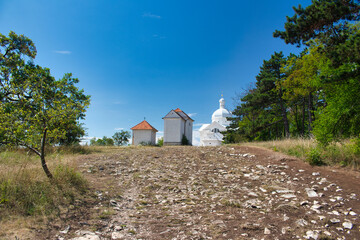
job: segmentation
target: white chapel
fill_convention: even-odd
[[[181,145],[183,136],[185,136],[188,141],[189,145],[192,145],[192,140],[193,124],[194,120],[192,119],[184,112],[180,109],[178,108],[174,110],[171,110],[164,118],[163,116],[164,122],[164,136],[163,140],[164,140],[163,144],[166,145]]]
[[[212,115],[212,123],[210,124],[203,124],[199,130],[200,136],[200,146],[216,146],[221,145],[223,138],[223,134],[221,134],[221,132],[226,131],[226,127],[230,125],[230,121],[227,120],[227,117],[231,117],[232,116],[230,111],[228,111],[225,107],[225,101],[222,97],[219,101],[220,105],[219,109],[216,110]]]

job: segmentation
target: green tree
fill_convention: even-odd
[[[109,138],[105,136],[103,138],[95,139],[97,138],[92,138],[90,141],[90,145],[93,146],[113,146],[114,144],[114,140],[111,138]]]
[[[124,145],[128,143],[131,136],[130,132],[128,131],[121,130],[120,132],[116,132],[112,137],[114,139],[115,145],[119,146]]]
[[[52,179],[52,175],[47,166],[45,158],[45,145],[53,143],[57,143],[62,139],[66,139],[67,127],[75,123],[80,119],[84,118],[86,109],[89,104],[90,98],[75,86],[79,81],[70,74],[65,74],[63,78],[59,80],[55,80],[50,74],[50,70],[36,65],[32,62],[36,54],[36,50],[34,45],[31,40],[23,36],[10,32],[9,37],[0,34],[0,99],[1,103],[0,108],[0,142],[3,144],[26,147],[32,151],[40,157],[43,169],[48,177]]]
[[[279,37],[287,43],[300,45],[312,39],[318,38],[323,39],[331,39],[333,42],[342,41],[343,37],[341,33],[345,27],[347,29],[347,22],[358,21],[360,16],[359,13],[360,9],[359,0],[312,0],[312,4],[305,8],[300,5],[297,7],[292,7],[296,14],[292,17],[287,17],[287,20],[285,24],[285,31],[276,30],[274,33],[274,37]]]

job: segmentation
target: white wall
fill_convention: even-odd
[[[175,119],[167,118],[165,119],[164,120],[164,143],[181,143],[182,136],[184,133],[184,123],[185,121],[183,119],[179,118]]]
[[[189,144],[193,145],[192,144],[192,140],[193,130],[193,122],[191,120],[187,120],[186,123],[186,128],[185,135],[188,140],[189,140]]]
[[[155,141],[156,132],[152,130],[133,130],[133,145],[138,145],[142,142],[146,142],[146,143],[150,142],[151,144],[155,145],[156,142]]]

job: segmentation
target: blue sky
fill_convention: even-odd
[[[311,4],[309,0],[268,0],[248,1],[230,0],[222,1],[184,0],[180,1],[170,0],[110,0],[104,1],[96,0],[0,0],[0,33],[7,35],[10,30],[25,35],[34,41],[38,52],[35,62],[44,67],[48,67],[56,78],[61,78],[64,73],[70,72],[80,80],[79,87],[91,96],[91,104],[87,112],[85,123],[89,137],[111,136],[119,129],[128,130],[146,117],[147,121],[160,131],[163,131],[163,117],[172,109],[180,108],[193,117],[196,131],[201,123],[211,122],[211,115],[219,106],[218,100],[223,92],[227,107],[231,111],[235,106],[234,97],[253,82],[264,59],[269,59],[273,51],[283,51],[286,56],[291,52],[298,53],[299,49],[272,37],[272,31],[283,28],[287,16],[293,16],[292,6]]]

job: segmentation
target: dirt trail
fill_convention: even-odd
[[[39,233],[39,238],[64,239],[360,239],[359,217],[360,211],[360,173],[327,167],[312,167],[295,158],[260,148],[239,146],[223,146],[219,147],[162,147],[122,148],[106,154],[96,154],[78,157],[79,168],[89,180],[96,198],[80,204],[62,218],[62,222]]]

